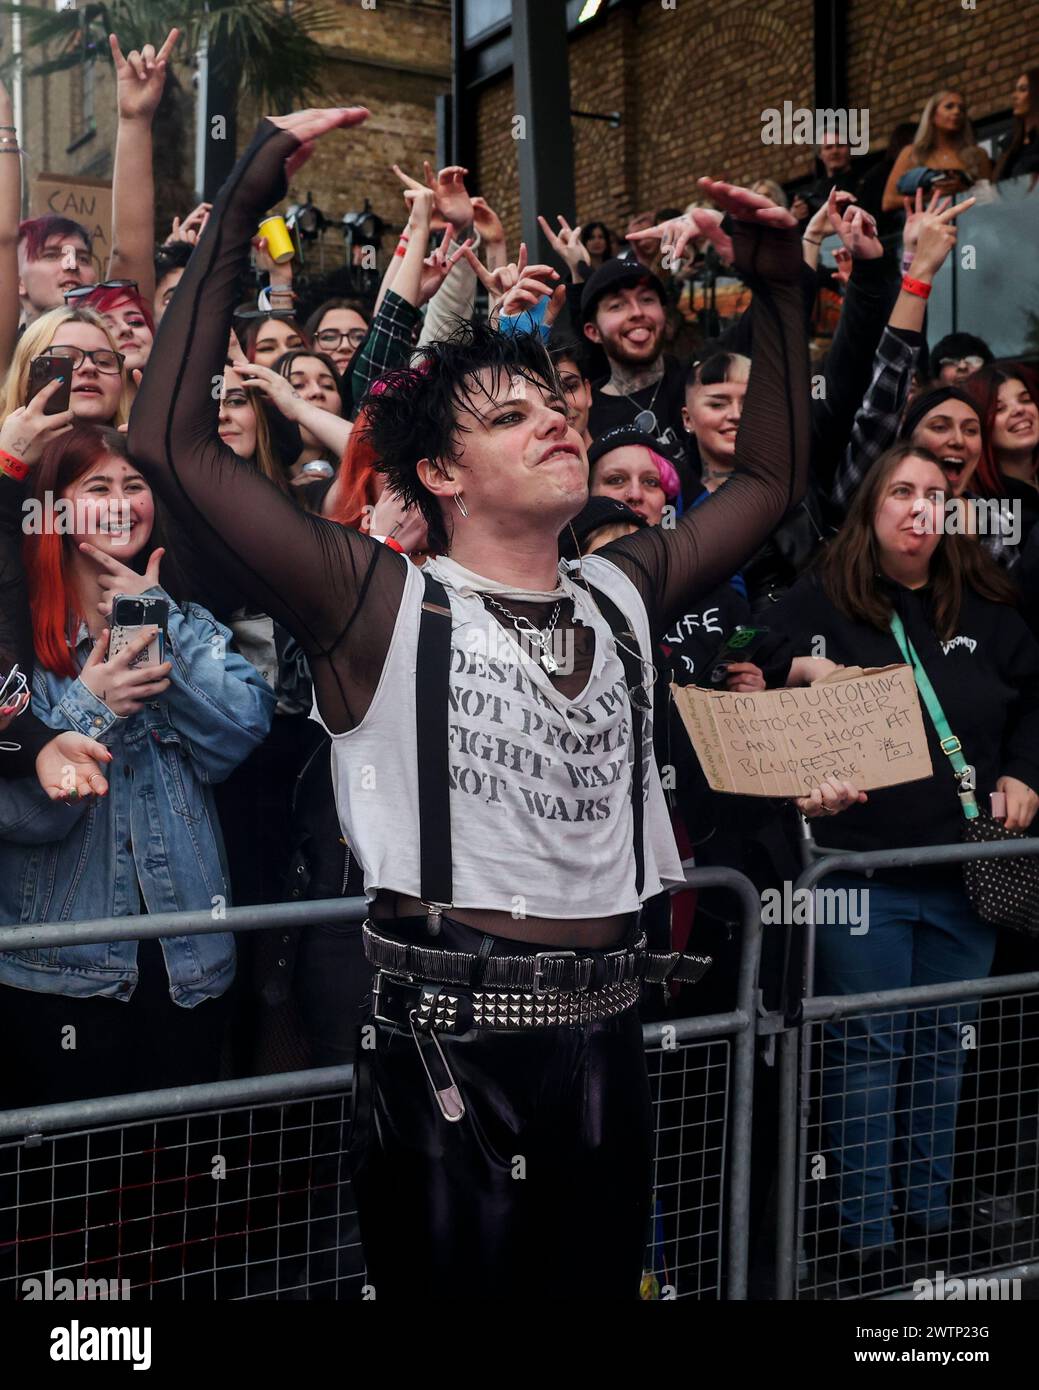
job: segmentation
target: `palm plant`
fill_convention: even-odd
[[[266,109],[283,110],[299,104],[301,96],[320,97],[323,93],[321,74],[325,56],[318,36],[342,19],[334,6],[321,0],[298,0],[279,6],[268,0],[94,0],[76,7],[57,9],[21,3],[0,3],[0,13],[21,16],[26,76],[41,76],[99,60],[110,61],[107,35],[118,33],[124,53],[148,43],[158,44],[173,25],[182,30],[181,55],[194,53],[205,38],[215,75],[232,88],[258,99]],[[20,55],[11,54],[0,66],[0,73],[10,68]],[[33,49],[41,52],[35,62],[31,56]]]

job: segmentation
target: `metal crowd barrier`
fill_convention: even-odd
[[[1002,1292],[979,1291],[977,1297],[1014,1297],[1013,1281],[1039,1274],[1039,971],[853,995],[815,997],[814,990],[815,913],[809,910],[800,972],[788,948],[787,968],[802,986],[780,1014],[763,1021],[761,1032],[779,1032],[779,1139],[776,1298],[934,1297],[934,1279],[972,1277]],[[812,842],[795,889],[813,889],[832,873],[945,864],[1039,853],[1037,840],[814,856]],[[894,1210],[895,1254],[885,1255],[882,1268],[860,1272],[840,1252],[841,1200],[846,1221],[883,1230],[861,1196],[887,1188]],[[949,1230],[923,1239],[906,1219],[916,1213],[927,1224],[934,1156],[952,1173],[946,1206],[943,1182],[933,1204]],[[868,1138],[865,1112],[886,1124],[886,1138]],[[860,1067],[855,1086],[845,1086],[849,1064]],[[833,1148],[834,1132],[844,1135],[844,1147]],[[863,1064],[863,1036],[870,1037]]]
[[[84,1281],[85,1297],[125,1294],[133,1299],[301,1299],[361,1296],[365,1270],[346,1166],[353,1067],[348,1065],[0,1112],[0,1298],[44,1295],[61,1280]],[[650,1297],[746,1297],[756,995],[761,942],[760,897],[748,879],[731,869],[691,870],[689,887],[728,889],[738,900],[742,930],[738,987],[734,1010],[708,1017],[667,1019],[643,1026],[655,1119],[654,1210],[646,1263]],[[359,921],[366,915],[365,900],[358,898],[122,918],[0,930],[3,949],[39,949],[66,944]]]

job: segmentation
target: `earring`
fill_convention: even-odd
[[[453,495],[456,506],[464,518],[469,516],[469,514],[460,492]]]

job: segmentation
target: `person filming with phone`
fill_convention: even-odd
[[[152,491],[129,457],[123,433],[77,422],[66,425],[43,449],[32,475],[25,513],[25,555],[35,648],[32,711],[50,729],[78,731],[108,747],[108,796],[51,801],[34,777],[0,782],[0,923],[62,922],[214,907],[228,902],[224,850],[211,792],[268,734],[275,695],[246,660],[231,650],[231,634],[198,604],[177,601],[176,567],[164,549]],[[17,1064],[3,1070],[0,1107],[46,1103],[215,1079],[219,1063],[224,1014],[219,1002],[235,976],[233,936],[225,933],[134,941],[86,943],[43,950],[0,951],[0,1045]],[[76,1028],[75,1050],[61,1046],[62,1028]]]

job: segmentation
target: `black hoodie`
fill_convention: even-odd
[[[931,681],[952,731],[962,742],[965,758],[976,767],[978,804],[985,812],[999,777],[1011,776],[1039,791],[1039,646],[1016,609],[966,590],[955,637],[940,643],[933,626],[931,587],[911,590],[878,575],[876,582],[890,593],[908,636]],[[921,701],[933,769],[931,778],[868,792],[868,802],[835,816],[813,820],[813,834],[825,847],[867,851],[909,846],[959,842],[964,821],[950,761],[940,748],[938,736]],[[893,634],[845,617],[826,596],[816,574],[802,578],[769,615],[770,627],[793,638],[795,651],[816,653],[843,665],[883,666],[904,661]]]

